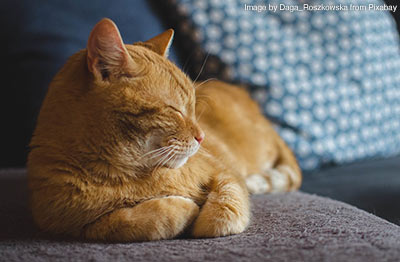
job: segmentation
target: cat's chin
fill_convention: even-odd
[[[167,162],[166,167],[173,169],[176,169],[182,167],[187,161],[189,157],[181,157],[183,158],[170,162],[172,163],[168,163]]]

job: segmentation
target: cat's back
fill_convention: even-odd
[[[72,198],[78,195],[81,187],[84,183],[80,179],[81,168],[74,155],[74,150],[79,152],[80,148],[76,138],[80,136],[82,125],[82,108],[75,98],[82,97],[81,90],[82,85],[86,84],[86,79],[84,67],[85,51],[81,51],[73,55],[53,79],[49,86],[46,96],[42,104],[36,123],[36,127],[29,146],[30,150],[27,162],[29,188],[31,193],[30,202],[34,220],[43,229],[49,229],[59,232],[76,227],[72,225],[80,225],[79,221],[80,217],[71,213],[71,220],[63,220],[63,224],[57,223],[59,210],[55,207],[69,204]]]
[[[250,173],[257,172],[264,161],[264,156],[267,155],[275,154],[276,148],[274,139],[275,135],[270,123],[262,114],[256,102],[252,100],[247,91],[243,88],[222,82],[218,81],[209,81],[199,84],[196,90],[196,114],[200,124],[205,129],[206,137],[203,146],[215,156],[222,161],[238,170],[243,175]]]
[[[252,100],[248,92],[244,88],[219,81],[213,80],[198,84],[196,88],[196,114],[202,126],[213,126],[213,130],[220,132],[231,132],[233,128],[238,128],[255,127],[259,126],[264,129],[266,125],[269,126],[267,119],[262,114],[256,102]]]
[[[48,91],[41,107],[36,126],[30,145],[31,151],[28,161],[32,164],[35,162],[30,155],[35,155],[35,151],[52,150],[59,152],[62,148],[64,151],[72,145],[81,132],[79,132],[82,127],[84,110],[79,100],[85,99],[81,87],[88,83],[84,68],[85,51],[81,51],[71,57],[50,83]]]

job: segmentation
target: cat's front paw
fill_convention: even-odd
[[[249,222],[250,213],[247,202],[239,203],[235,201],[230,202],[226,200],[223,202],[213,201],[213,196],[211,196],[202,209],[198,217],[195,221],[192,230],[192,235],[199,238],[204,237],[218,237],[241,233],[245,230]]]
[[[192,223],[199,213],[199,208],[195,202],[188,198],[177,196],[168,196],[166,197],[150,199],[139,204],[134,207],[118,209],[98,219],[95,223],[88,225],[85,229],[84,235],[86,239],[116,242],[149,241],[174,238],[183,232]]]

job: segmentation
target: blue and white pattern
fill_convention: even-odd
[[[337,11],[291,12],[287,11],[267,12],[244,11],[244,4],[283,4],[301,7],[303,1],[291,1],[189,0],[175,0],[179,12],[190,19],[191,33],[197,39],[206,52],[216,56],[230,68],[230,80],[250,85],[253,96],[261,105],[266,115],[278,123],[277,130],[294,151],[303,170],[312,170],[324,164],[340,164],[373,157],[384,157],[398,154],[400,150],[400,51],[398,34],[390,14],[382,11]],[[367,5],[371,3],[382,6],[383,2],[376,0],[360,0],[352,1],[342,0],[328,1],[316,0],[312,4],[337,5]],[[203,57],[197,61],[202,63]]]

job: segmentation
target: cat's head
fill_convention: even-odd
[[[131,153],[135,155],[136,160],[141,161],[150,167],[163,166],[171,168],[177,168],[185,164],[189,157],[195,154],[204,138],[204,134],[197,123],[195,115],[195,91],[193,82],[167,58],[168,49],[172,41],[173,33],[171,29],[145,42],[136,43],[132,45],[125,45],[115,24],[110,19],[103,19],[94,28],[90,34],[87,46],[87,65],[91,79],[91,88],[98,113],[106,117],[98,117],[98,125],[110,132],[105,132],[113,140],[117,140],[117,144],[123,147],[129,147],[128,150],[121,149],[129,159]]]

